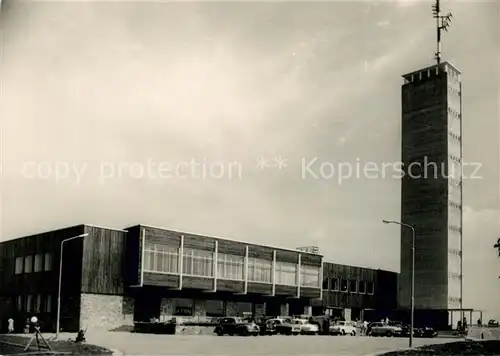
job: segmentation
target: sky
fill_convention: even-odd
[[[1,98],[1,240],[83,223],[122,228],[138,223],[289,248],[316,244],[327,261],[399,271],[399,228],[382,224],[381,219],[400,219],[400,181],[390,171],[356,175],[356,168],[372,163],[378,168],[401,160],[401,75],[434,63],[435,30],[430,1],[343,2],[188,2],[39,2],[3,0],[0,20],[2,49]],[[442,1],[443,10],[454,12],[450,29],[443,37],[443,57],[463,71],[464,161],[481,165],[476,178],[464,181],[464,306],[487,309],[499,320],[500,262],[492,247],[500,233],[500,112],[498,27],[500,8],[496,2]],[[207,167],[205,173],[191,162]],[[348,177],[348,165],[354,172]]]

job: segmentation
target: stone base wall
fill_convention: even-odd
[[[126,296],[89,294],[81,294],[80,311],[80,328],[97,329],[104,329],[109,330],[126,325],[133,325],[134,303],[134,299]]]

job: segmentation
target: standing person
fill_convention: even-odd
[[[363,332],[366,336],[367,335],[368,327],[368,322],[365,320],[363,323]]]
[[[482,322],[480,318],[477,320],[477,324],[479,328],[480,327],[482,326]]]
[[[9,318],[8,321],[8,333],[14,333],[14,320],[11,318]]]

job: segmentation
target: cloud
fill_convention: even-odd
[[[377,25],[379,27],[388,27],[390,25],[390,21],[388,20],[385,20],[377,22],[376,26]]]

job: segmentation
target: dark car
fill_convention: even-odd
[[[499,327],[499,322],[493,319],[490,319],[488,322],[488,327]]]
[[[259,326],[260,332],[259,334],[263,336],[266,335],[276,335],[277,333],[275,326],[272,320],[262,318],[264,319],[257,320],[257,325]]]
[[[413,333],[414,337],[421,338],[433,338],[437,336],[438,332],[434,329],[430,327],[424,327],[422,328],[414,328],[414,332]],[[401,336],[404,337],[409,337],[410,335],[410,325],[403,325],[401,326],[402,330]]]
[[[426,338],[433,338],[437,336],[438,334],[438,332],[434,329],[431,327],[425,327],[421,328],[416,328],[414,331],[414,335],[415,337]]]
[[[214,330],[214,334],[215,333],[220,336],[226,335],[230,335],[249,336],[249,335],[258,336],[260,332],[259,326],[252,322],[246,321],[240,318],[236,317],[224,317],[219,320],[219,323]]]

